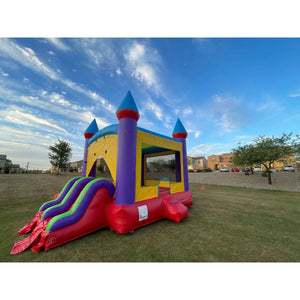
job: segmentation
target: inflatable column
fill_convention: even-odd
[[[88,143],[90,138],[98,131],[98,127],[95,119],[94,119],[84,133],[85,141],[84,154],[83,161],[82,176],[85,177],[89,174],[86,174],[87,163],[88,147]],[[93,167],[91,172],[92,174],[93,169],[95,169],[93,165]],[[96,175],[92,176],[95,177],[95,176]]]
[[[174,138],[180,140],[182,143],[182,152],[183,160],[182,164],[183,168],[184,184],[185,191],[189,191],[188,169],[187,164],[187,158],[186,143],[187,133],[179,118],[178,118],[172,135],[173,137]]]
[[[115,114],[119,120],[118,135],[117,162],[116,179],[116,188],[115,205],[131,205],[135,203],[135,191],[136,169],[136,150],[137,128],[137,122],[140,116],[134,100],[129,90]]]

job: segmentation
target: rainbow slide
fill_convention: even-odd
[[[44,203],[31,221],[18,231],[19,235],[31,232],[31,235],[22,240],[15,242],[10,254],[17,254],[25,250],[30,247],[35,252],[39,252],[42,247],[46,250],[63,244],[97,230],[102,228],[108,226],[106,211],[108,204],[112,201],[115,190],[114,184],[110,181],[102,178],[96,179],[89,177],[76,177],[68,181],[56,199]]]

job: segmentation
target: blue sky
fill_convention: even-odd
[[[208,155],[230,152],[232,148],[249,143],[259,135],[280,136],[282,132],[300,134],[300,39],[276,38],[85,38],[14,38],[10,39],[0,38],[0,108],[1,112],[0,125],[0,152],[23,167],[29,162],[29,169],[49,169],[48,148],[60,138],[71,142],[73,150],[72,162],[82,159],[84,142],[83,132],[95,117],[99,128],[116,123],[115,111],[129,89],[135,100],[141,116],[138,126],[166,135],[171,135],[177,119],[180,118],[188,133],[187,145],[188,155],[193,156]]]

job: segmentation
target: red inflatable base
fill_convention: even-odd
[[[128,206],[121,206],[115,205],[115,201],[112,201],[109,193],[106,188],[100,188],[94,195],[89,205],[81,219],[73,224],[49,233],[46,230],[47,225],[51,218],[41,221],[41,216],[42,212],[38,212],[31,222],[30,222],[19,231],[20,234],[32,231],[31,235],[20,241],[16,241],[10,254],[16,254],[21,252],[30,247],[34,252],[38,252],[43,248],[46,250],[56,247],[83,236],[97,230],[108,226],[116,232],[121,234],[131,232],[135,229],[165,218],[178,222],[189,216],[187,208],[192,205],[192,191],[170,194],[168,189],[160,189],[160,193],[159,197],[154,198],[141,201]]]
[[[111,199],[106,189],[100,189],[94,196],[85,214],[77,223],[41,236],[44,240],[39,242],[39,247],[43,246],[45,250],[53,248],[83,236],[97,230],[108,226],[114,231],[121,234],[130,232],[140,227],[154,222],[164,218],[179,222],[188,216],[188,212],[187,207],[192,206],[192,191],[182,192],[170,195],[168,189],[160,191],[160,197],[145,200],[129,206],[117,206]],[[37,251],[37,246],[31,250]]]
[[[179,222],[188,216],[188,212],[187,207],[192,205],[192,191],[169,194],[168,189],[160,191],[160,196],[155,198],[147,199],[129,206],[123,205],[124,206],[115,205],[114,201],[108,206],[107,213],[108,224],[111,229],[118,233],[124,233],[131,232],[135,229],[154,222],[163,218],[167,218],[176,222]]]
[[[44,239],[43,245],[45,250],[56,247],[63,244],[68,242],[100,229],[108,226],[106,215],[107,206],[111,201],[111,199],[108,190],[103,188],[96,192],[88,208],[83,216],[79,221],[74,224],[68,226],[47,234]]]

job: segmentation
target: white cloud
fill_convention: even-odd
[[[267,100],[261,105],[257,107],[257,112],[263,112],[267,111],[269,112],[276,113],[280,112],[284,109],[282,105],[279,103],[275,101],[271,100]]]
[[[49,41],[55,46],[59,49],[64,51],[68,51],[71,49],[64,43],[63,43],[61,39],[55,38],[48,38],[48,42]]]
[[[193,147],[191,151],[188,151],[188,156],[203,156],[218,155],[224,153],[230,152],[232,148],[234,148],[232,144],[228,144],[214,143],[216,144],[209,145],[205,144],[201,144],[197,146]]]
[[[193,44],[199,49],[200,49],[204,46],[202,45],[206,45],[208,42],[209,41],[205,38],[194,38],[192,41]]]
[[[0,39],[0,54],[4,55],[18,62],[24,66],[34,71],[47,76],[54,80],[58,81],[75,91],[83,94],[89,97],[90,99],[100,101],[104,109],[111,113],[115,113],[115,107],[107,100],[93,92],[87,89],[83,88],[79,86],[75,83],[70,80],[63,77],[62,76],[59,71],[53,69],[45,64],[38,58],[33,50],[29,48],[25,47],[21,47],[12,41],[5,39]]]
[[[162,108],[155,103],[152,99],[148,98],[148,100],[146,104],[146,109],[147,109],[153,113],[156,117],[158,119],[162,121],[163,119],[163,114],[164,116]]]
[[[183,110],[183,115],[186,116],[190,115],[194,112],[193,111],[191,107],[188,107]]]
[[[149,47],[148,48],[144,45],[136,41],[134,43],[130,44],[124,56],[126,63],[126,67],[130,75],[141,83],[145,84],[146,88],[151,88],[157,94],[161,93],[161,87],[159,78],[158,73],[158,69],[161,63],[161,60],[157,52]]]
[[[97,118],[93,112],[91,112],[96,110],[96,108],[92,106],[84,107],[86,106],[81,106],[71,101],[66,99],[63,95],[56,93],[52,93],[49,95],[45,90],[39,91],[31,90],[29,94],[38,95],[36,96],[28,96],[6,88],[0,85],[0,92],[2,99],[8,102],[6,111],[22,111],[24,108],[24,104],[28,105],[27,111],[31,109],[28,108],[34,107],[49,112],[63,116],[66,120],[70,120],[79,122],[82,121],[84,127],[88,124],[95,118],[96,118],[99,128],[102,128],[106,126],[111,125],[105,119]],[[101,103],[101,106],[105,105],[109,109],[115,111],[115,108],[107,103],[105,99],[103,99],[95,93],[93,96],[97,102]],[[24,122],[25,119],[19,118],[18,123],[29,126],[29,124]],[[11,121],[13,120],[11,112],[9,115]],[[20,107],[20,103],[22,103],[23,109]],[[69,132],[68,135],[72,135]]]
[[[242,136],[237,136],[234,138],[239,139],[253,139],[256,137],[249,135],[240,135]]]
[[[49,97],[51,103],[54,103],[64,107],[70,107],[71,105],[70,101],[69,101],[65,99],[60,95],[56,93],[52,93]],[[73,110],[74,109],[78,110],[79,108],[80,107],[76,108],[76,106],[73,106]],[[43,93],[43,97],[44,96],[47,94]]]
[[[148,88],[152,87],[153,86],[155,87],[157,83],[156,82],[155,72],[151,66],[146,64],[140,64],[139,66],[138,64],[132,73],[132,76],[139,80],[140,82],[145,83]]]
[[[198,137],[202,134],[201,130],[198,129],[197,126],[195,126],[194,122],[192,122],[188,120],[187,119],[185,123],[186,125],[186,129],[189,135],[193,134],[195,138],[200,138]]]
[[[288,96],[291,97],[300,97],[300,92],[296,92],[298,93],[292,93]]]
[[[141,60],[144,57],[145,53],[145,46],[136,42],[135,42],[129,50],[128,55],[129,60],[134,63]]]
[[[23,127],[19,128],[9,127],[10,126],[1,125],[2,129],[2,131],[0,131],[0,137],[2,138],[6,138],[7,140],[12,139],[22,141],[24,141],[24,134],[25,136],[30,137],[30,141],[33,142],[33,141],[38,143],[39,144],[44,144],[46,140],[46,142],[52,141],[56,140],[56,136],[52,134],[48,134],[42,133],[38,131],[34,131]]]
[[[120,66],[117,53],[120,48],[119,40],[91,38],[84,38],[82,39],[78,39],[72,40],[76,48],[80,49],[80,50],[86,57],[86,64],[92,71],[96,72],[103,71],[103,69],[107,69],[107,73],[113,74],[116,69]]]
[[[44,169],[42,170],[50,169],[50,164],[48,156],[48,147],[23,141],[1,140],[1,150],[8,155],[8,159],[11,159],[13,163],[20,164],[21,167],[25,167],[29,161],[29,169]]]
[[[122,72],[120,68],[117,68],[116,72],[118,75],[122,75]]]
[[[41,126],[46,126],[47,130],[48,131],[53,132],[48,127],[53,128],[62,132],[67,133],[67,131],[61,127],[57,126],[53,120],[49,121],[44,119],[39,118],[31,114],[22,112],[18,110],[7,110],[5,111],[1,110],[1,115],[4,115],[4,120],[11,123],[16,124],[20,124],[25,126],[37,128],[41,129]]]
[[[51,68],[47,67],[44,63],[40,61],[33,50],[27,47],[21,47],[19,46],[15,43],[14,42],[7,39],[0,39],[0,53],[5,56],[10,58],[16,61],[22,65],[28,68],[48,76],[53,80],[57,80],[58,78],[55,72]]]
[[[220,130],[219,134],[223,135],[227,133],[230,133],[234,131],[243,127],[246,121],[245,117],[247,108],[245,104],[239,99],[232,97],[228,96],[224,96],[214,95],[211,108],[211,114]]]
[[[195,138],[197,138],[201,135],[201,131],[196,131],[195,134]]]
[[[194,137],[197,138],[200,136],[201,132],[202,131],[195,131],[192,129],[187,129],[188,134],[194,134]]]
[[[102,97],[95,92],[87,91],[83,92],[91,98],[91,99],[95,100],[102,105],[105,109],[114,114],[116,112],[117,108],[113,105],[106,99]]]
[[[8,75],[10,74],[6,73],[0,69],[0,71],[1,75],[5,77],[10,76]]]

